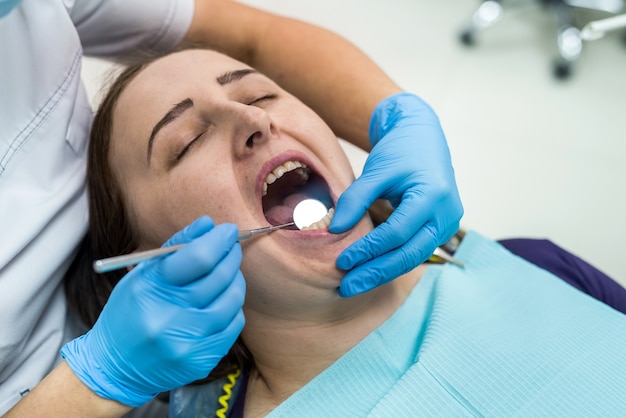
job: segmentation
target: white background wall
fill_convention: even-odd
[[[248,4],[322,25],[344,35],[368,54],[395,80],[404,88],[425,98],[437,111],[447,136],[465,209],[462,226],[477,230],[495,239],[509,237],[535,237],[548,238],[592,263],[626,286],[626,255],[622,255],[626,225],[626,167],[623,156],[626,152],[626,48],[617,33],[587,44],[570,80],[564,82],[553,79],[551,65],[556,53],[555,26],[551,15],[531,1],[524,8],[507,13],[497,25],[480,35],[476,46],[469,49],[458,43],[458,34],[480,2],[472,0],[315,0],[244,0]],[[108,64],[87,58],[83,71],[88,90],[94,98]],[[366,156],[347,146],[358,174]],[[607,16],[602,14],[580,13],[581,20]]]

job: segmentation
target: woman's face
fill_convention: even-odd
[[[216,52],[204,50],[187,50],[158,59],[137,75],[121,95],[114,111],[109,161],[121,186],[133,226],[138,233],[141,249],[159,246],[176,232],[200,216],[208,214],[216,223],[233,222],[242,230],[290,221],[293,205],[305,196],[314,196],[334,206],[338,197],[353,180],[351,167],[333,132],[314,112],[267,78],[244,64]],[[299,301],[315,294],[337,298],[336,290],[343,275],[334,265],[339,252],[371,229],[370,219],[364,219],[353,229],[343,234],[330,234],[325,228],[311,231],[281,230],[242,242],[244,257],[242,269],[248,284],[247,305],[256,305],[259,309],[268,304],[284,303],[297,293]]]

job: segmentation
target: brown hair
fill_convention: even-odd
[[[77,254],[65,278],[65,290],[69,305],[89,328],[94,325],[114,287],[127,271],[120,270],[97,275],[92,268],[93,261],[114,255],[125,254],[136,250],[138,246],[137,237],[131,226],[120,187],[110,166],[109,159],[114,110],[121,94],[133,79],[144,69],[160,57],[151,56],[126,67],[116,76],[102,100],[94,119],[90,135],[87,165],[87,183],[89,199],[89,226],[87,235],[80,244]],[[211,373],[207,379],[212,380],[225,376],[236,368],[243,368],[251,364],[251,356],[239,338],[229,353]]]

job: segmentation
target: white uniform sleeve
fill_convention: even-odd
[[[176,46],[183,38],[190,26],[194,9],[194,0],[101,0],[97,1],[73,0],[65,0],[66,6],[79,35],[85,55],[115,58],[138,50],[159,51],[166,51]]]
[[[87,227],[87,197],[85,181],[86,150],[92,118],[92,110],[80,78],[83,47],[88,54],[116,58],[145,47],[164,51],[179,43],[189,28],[193,13],[193,0],[23,0],[11,13],[0,20],[0,229],[3,239],[0,245],[0,416],[27,393],[61,360],[58,352],[63,343],[78,333],[71,326],[66,327],[67,307],[62,284],[63,276]]]

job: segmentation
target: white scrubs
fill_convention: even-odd
[[[25,0],[0,22],[0,415],[7,411],[41,380],[60,361],[59,348],[73,336],[66,324],[67,312],[61,279],[87,226],[87,209],[85,183],[85,158],[92,113],[80,78],[81,58],[83,54],[114,58],[137,47],[164,50],[174,47],[187,32],[193,13],[193,0]]]

